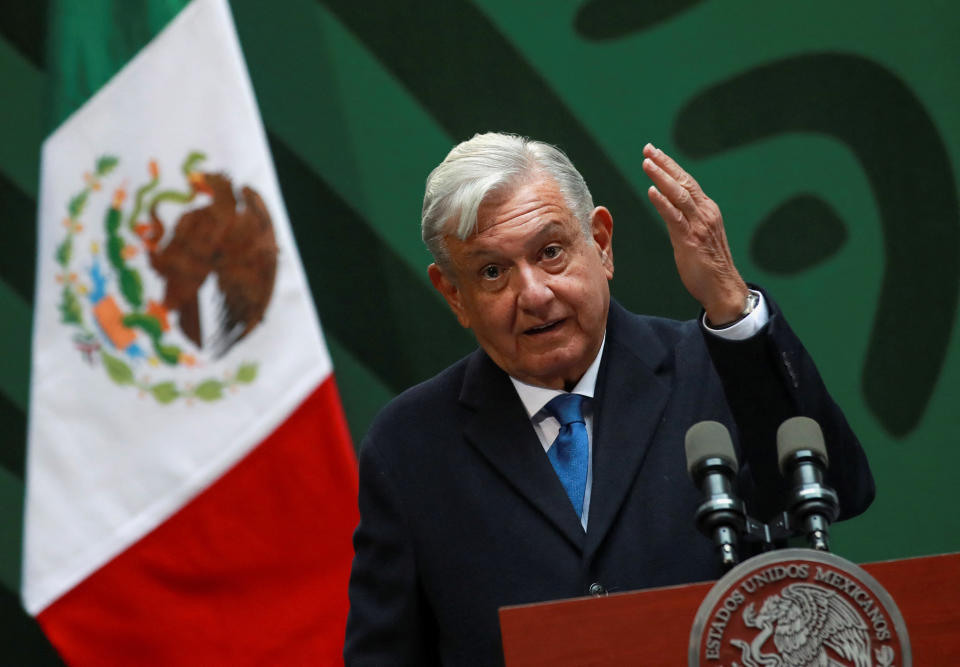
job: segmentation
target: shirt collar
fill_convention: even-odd
[[[546,404],[556,396],[567,392],[560,390],[541,387],[525,383],[511,376],[509,376],[528,415],[531,419],[544,408]],[[600,363],[605,343],[605,332],[600,348],[594,360],[570,393],[574,393],[593,398]]]

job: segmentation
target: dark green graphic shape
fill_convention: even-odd
[[[617,223],[614,236],[618,260],[614,294],[631,309],[667,316],[689,318],[697,312],[697,306],[676,277],[673,253],[661,222],[650,213],[624,176],[538,72],[477,8],[463,0],[438,3],[425,0],[398,3],[387,0],[359,3],[352,0],[322,0],[324,4],[366,45],[388,71],[419,100],[425,109],[452,138],[460,142],[478,132],[497,130],[517,133],[556,144],[566,152],[584,175],[596,202],[610,208]],[[638,167],[643,156],[637,155]]]
[[[816,54],[795,57],[764,65],[713,86],[694,97],[679,114],[675,126],[676,143],[690,156],[705,157],[755,141],[788,132],[815,132],[828,135],[847,145],[862,163],[878,205],[884,241],[885,269],[862,377],[862,386],[868,407],[889,433],[902,438],[915,428],[923,414],[944,361],[956,311],[960,279],[958,202],[950,160],[940,136],[919,99],[898,77],[877,63],[848,54]]]
[[[45,58],[46,27],[48,23],[48,2],[20,2],[16,0],[1,0],[0,5],[0,35],[5,39],[28,60],[39,68],[43,69]]]
[[[750,249],[751,257],[757,266],[770,273],[788,275],[799,273],[824,261],[839,250],[848,238],[846,227],[831,206],[814,195],[805,193],[789,199],[781,204],[758,225],[751,240]]]
[[[704,0],[647,0],[640,2],[636,0],[591,0],[582,5],[576,15],[574,25],[578,33],[586,39],[599,40],[618,38],[649,28],[656,24],[673,17],[702,2]]]
[[[392,390],[398,393],[440,371],[453,360],[468,353],[474,346],[471,336],[459,326],[439,296],[424,286],[408,267],[325,182],[319,179],[280,139],[270,134],[270,147],[300,255],[309,279],[312,295],[324,328]]]
[[[34,271],[36,256],[36,203],[26,195],[10,180],[0,172],[0,213],[2,211],[3,241],[0,245],[0,277],[28,303],[32,303],[34,296]]]
[[[24,412],[4,395],[0,392],[0,433],[3,433],[3,446],[0,446],[0,466],[19,479],[24,479],[25,465],[26,431],[26,418]]]
[[[37,623],[22,607],[17,595],[0,587],[0,646],[3,646],[2,660],[4,665],[28,665],[32,667],[64,667],[65,663],[60,658],[43,633]]]
[[[36,203],[11,181],[0,173],[0,199],[4,225],[4,239],[0,247],[0,278],[27,303],[32,303],[34,298],[34,264],[36,257]],[[22,408],[0,391],[0,433],[4,434],[0,448],[0,466],[19,479],[23,480],[26,443],[26,416]],[[4,342],[10,346],[10,334],[5,331]],[[6,349],[4,354],[21,353]],[[25,332],[25,340],[29,341],[29,332]]]

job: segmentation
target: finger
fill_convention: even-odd
[[[697,217],[697,203],[690,192],[679,183],[668,173],[653,161],[648,158],[643,161],[643,169],[655,184],[659,192],[669,200],[671,204],[681,211],[691,220]]]
[[[669,199],[662,194],[655,185],[648,188],[648,197],[666,224],[671,238],[684,234],[689,229],[689,224],[686,218],[681,211],[672,204]]]
[[[663,151],[648,143],[644,148],[643,152],[646,157],[653,161],[696,199],[703,196],[703,192],[698,183],[694,178],[679,165],[676,161]]]

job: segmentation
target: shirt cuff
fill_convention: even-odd
[[[752,337],[764,327],[769,320],[769,311],[763,294],[755,290],[749,291],[759,298],[757,305],[750,314],[731,326],[720,329],[711,328],[707,321],[705,312],[701,318],[703,327],[713,335],[726,340],[735,341],[745,340]]]

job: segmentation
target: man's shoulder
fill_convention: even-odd
[[[397,440],[405,433],[418,433],[422,436],[425,429],[438,428],[449,421],[456,421],[458,413],[463,410],[460,400],[460,396],[469,367],[477,362],[483,351],[478,349],[454,363],[436,375],[403,391],[386,404],[376,416],[368,431],[363,444]]]
[[[629,311],[615,300],[611,300],[608,322],[608,334],[623,343],[645,346],[655,342],[671,348],[692,337],[696,340],[700,335],[697,319],[679,320],[659,316],[640,314]]]
[[[388,405],[391,409],[421,411],[425,410],[427,406],[439,403],[453,403],[457,402],[466,375],[471,364],[475,363],[476,357],[483,354],[481,350],[477,349],[449,366],[432,377],[405,390],[393,399]]]

